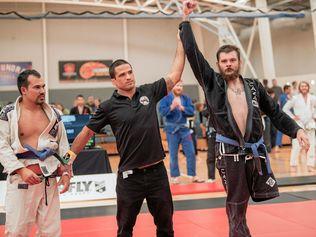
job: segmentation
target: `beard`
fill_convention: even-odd
[[[220,73],[225,81],[228,82],[228,81],[232,81],[239,77],[240,68],[239,67],[235,70],[231,68],[227,69],[222,70],[224,69],[219,68]]]
[[[176,96],[180,96],[182,94],[181,90],[180,92],[176,90],[173,90],[174,95]]]
[[[42,105],[45,101],[45,95],[43,99],[39,97],[36,99],[35,104],[40,105]],[[44,96],[42,95],[41,95],[39,96]]]

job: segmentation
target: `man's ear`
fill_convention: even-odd
[[[26,94],[27,88],[23,86],[21,88],[21,94],[24,95]]]
[[[116,82],[115,78],[111,78],[112,85],[116,87]]]

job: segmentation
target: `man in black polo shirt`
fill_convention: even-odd
[[[112,82],[117,88],[110,99],[102,103],[99,108],[75,140],[70,150],[66,155],[72,162],[78,153],[82,150],[86,143],[93,134],[99,132],[105,125],[110,124],[116,138],[120,159],[116,188],[117,196],[117,217],[118,229],[117,236],[123,237],[132,236],[133,228],[144,199],[146,198],[149,211],[153,215],[155,223],[157,227],[157,236],[162,237],[174,236],[172,217],[173,213],[173,204],[166,170],[164,166],[163,160],[165,156],[161,141],[157,116],[156,111],[156,103],[167,94],[180,79],[184,65],[184,53],[182,44],[178,36],[178,43],[176,55],[171,71],[166,78],[163,78],[151,84],[147,84],[137,87],[135,85],[135,80],[132,68],[130,64],[124,60],[117,60],[110,66],[109,70]]]

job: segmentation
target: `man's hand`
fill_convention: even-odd
[[[197,2],[193,0],[186,0],[184,1],[183,2],[183,17],[185,18],[192,13],[196,6],[197,6]]]
[[[41,183],[41,181],[42,181],[38,175],[37,175],[31,170],[25,167],[17,170],[16,169],[16,173],[20,175],[23,181],[24,182],[30,185],[33,185]]]
[[[60,178],[58,182],[58,186],[63,186],[62,191],[61,189],[60,194],[67,192],[69,188],[70,184],[70,176],[66,171]]]
[[[308,137],[303,129],[299,129],[297,133],[297,136],[296,137],[301,147],[306,150],[306,152],[308,151],[310,147],[310,143]],[[314,147],[313,148],[314,150]]]

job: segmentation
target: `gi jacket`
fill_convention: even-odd
[[[18,123],[20,115],[20,108],[19,103],[22,97],[19,97],[14,104],[7,105],[2,110],[0,114],[0,161],[4,168],[4,172],[9,174],[18,169],[33,164],[39,164],[42,171],[45,176],[52,174],[56,170],[60,163],[54,156],[50,156],[43,161],[36,159],[18,159],[15,154],[27,152],[27,150],[20,144],[18,129]],[[69,149],[69,144],[64,126],[58,113],[51,108],[48,104],[44,103],[43,105],[43,109],[50,121],[47,127],[38,138],[38,146],[36,149],[40,151],[46,148],[50,148],[56,151],[59,155],[63,156]],[[35,120],[33,124],[37,124]]]
[[[295,139],[297,131],[301,128],[286,114],[278,106],[267,93],[261,83],[257,80],[240,77],[243,83],[248,107],[248,114],[245,134],[243,137],[233,116],[231,108],[227,98],[227,86],[225,81],[220,74],[213,70],[200,52],[197,45],[189,22],[182,22],[179,27],[180,31],[180,35],[187,58],[196,78],[204,91],[208,108],[210,111],[210,119],[217,133],[232,139],[237,140],[242,148],[245,142],[254,143],[258,141],[263,135],[263,126],[260,113],[263,112],[269,117],[278,130],[287,135]],[[233,152],[233,148],[228,146],[231,152]]]

